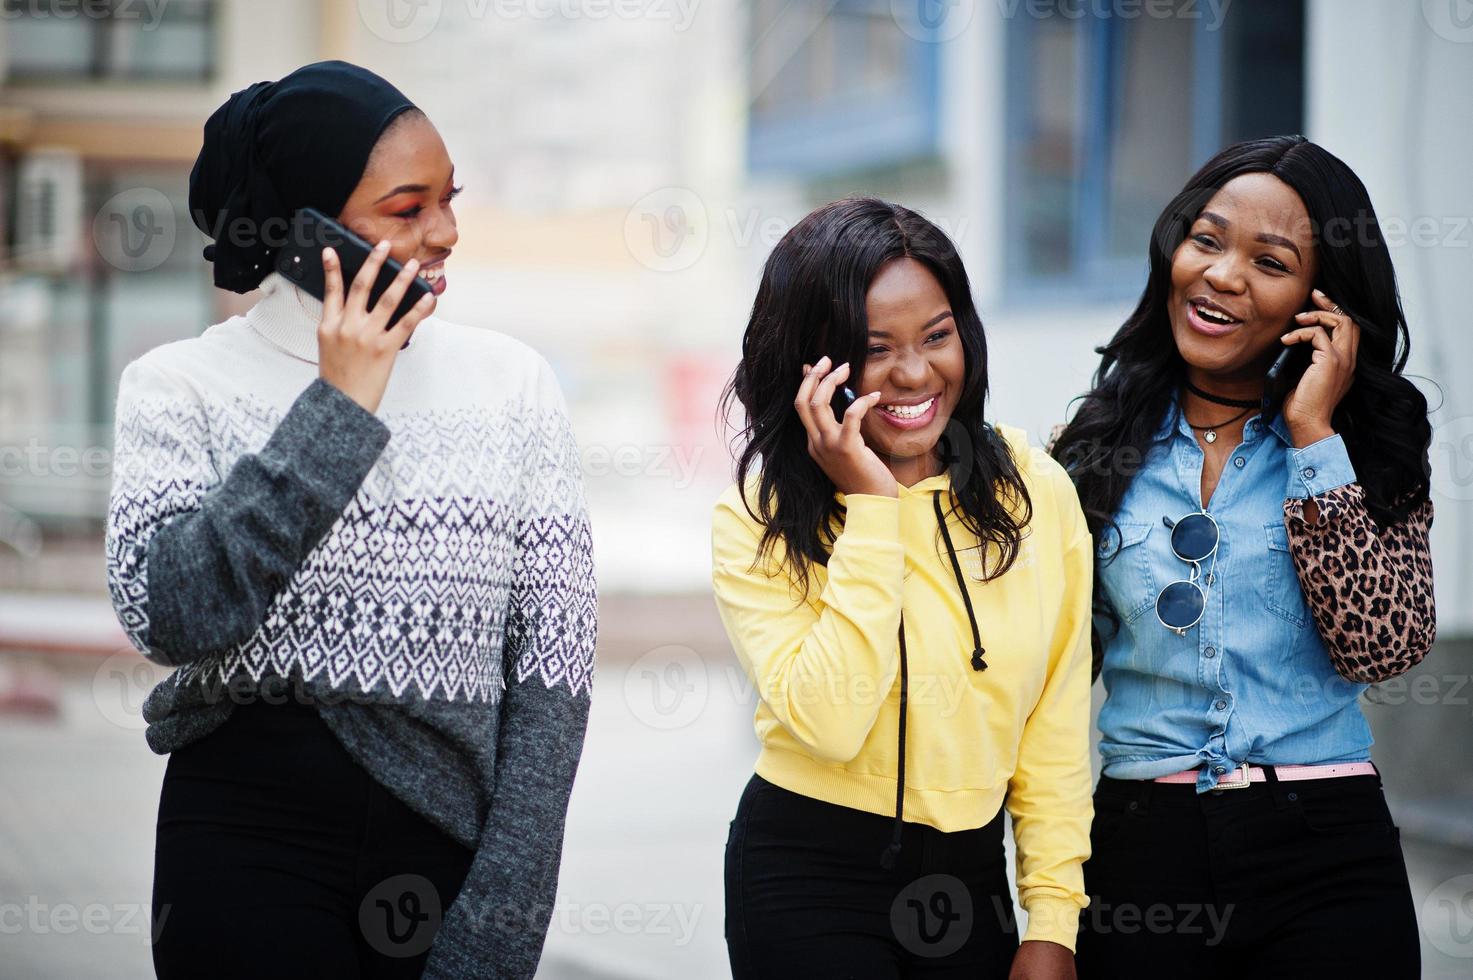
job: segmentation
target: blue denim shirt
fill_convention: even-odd
[[[1203,453],[1174,399],[1116,515],[1119,532],[1108,528],[1097,545],[1097,575],[1122,624],[1114,637],[1102,617],[1100,625],[1105,642],[1102,677],[1107,696],[1099,717],[1104,774],[1117,779],[1148,779],[1199,766],[1198,792],[1208,791],[1242,764],[1314,764],[1367,760],[1372,737],[1357,700],[1364,687],[1338,676],[1312,619],[1291,558],[1282,507],[1285,499],[1312,496],[1356,481],[1342,438],[1338,434],[1296,451],[1281,415],[1265,427],[1257,414],[1246,421],[1243,440],[1228,460],[1207,508],[1220,527],[1217,557],[1201,564],[1208,604],[1200,622],[1181,636],[1164,626],[1154,613],[1157,594],[1168,583],[1189,577],[1191,566],[1174,555],[1163,516],[1174,521],[1200,509]]]

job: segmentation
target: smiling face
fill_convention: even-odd
[[[914,259],[900,258],[885,264],[872,282],[866,296],[869,347],[859,383],[852,386],[857,394],[881,391],[880,401],[864,418],[861,431],[867,444],[894,469],[910,464],[929,470],[930,459],[962,392],[965,373],[965,354],[948,299],[940,283],[927,267]]]
[[[1173,338],[1185,362],[1199,374],[1223,379],[1260,378],[1282,347],[1278,338],[1296,326],[1293,316],[1306,308],[1317,270],[1311,221],[1301,198],[1286,184],[1271,174],[1253,173],[1233,178],[1210,199],[1172,258],[1169,314]]]
[[[387,238],[391,244],[390,256],[401,263],[417,258],[422,265],[418,275],[430,282],[437,297],[446,291],[445,262],[459,238],[451,202],[460,190],[454,187],[454,168],[441,137],[427,118],[418,112],[400,116],[377,142],[362,177],[337,219],[372,245]]]

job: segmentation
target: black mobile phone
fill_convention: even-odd
[[[844,386],[833,395],[832,405],[836,420],[842,424],[844,415],[850,405],[855,401],[857,397],[851,388]]]
[[[1287,395],[1292,391],[1312,362],[1313,344],[1300,342],[1293,345],[1284,347],[1268,370],[1265,382],[1263,413],[1267,419],[1276,415]],[[1312,302],[1306,306],[1306,311],[1316,309]]]
[[[349,288],[372,251],[371,245],[335,220],[312,208],[303,208],[294,215],[289,241],[277,254],[276,269],[286,278],[320,300],[325,297],[325,272],[322,262],[322,249],[331,246],[339,257],[344,290]],[[411,283],[399,305],[390,318],[389,327],[393,326],[425,296],[433,292],[429,282],[417,276]],[[392,258],[386,258],[373,286],[370,290],[368,308],[372,310],[380,297],[403,270],[403,265]]]

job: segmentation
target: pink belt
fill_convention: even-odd
[[[1379,774],[1372,762],[1349,763],[1322,765],[1284,765],[1271,767],[1278,781],[1285,782]],[[1245,788],[1251,784],[1265,782],[1267,778],[1264,767],[1242,765],[1233,776],[1222,779],[1215,785],[1218,790]],[[1157,778],[1153,782],[1176,784],[1196,784],[1200,770],[1192,769]]]

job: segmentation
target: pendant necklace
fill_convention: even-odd
[[[1194,430],[1199,431],[1206,430],[1204,436],[1205,441],[1209,443],[1214,443],[1217,439],[1217,434],[1216,429],[1236,421],[1244,417],[1251,409],[1246,409],[1237,415],[1224,421],[1207,425],[1201,425],[1193,424],[1188,421],[1189,426]]]
[[[1195,386],[1189,380],[1184,382],[1188,390],[1202,399],[1225,406],[1243,408],[1240,413],[1226,420],[1208,425],[1194,425],[1188,420],[1189,427],[1196,431],[1205,431],[1204,440],[1210,444],[1217,440],[1217,429],[1237,421],[1247,415],[1249,411],[1261,407],[1261,399],[1248,400],[1227,398],[1209,393]]]

